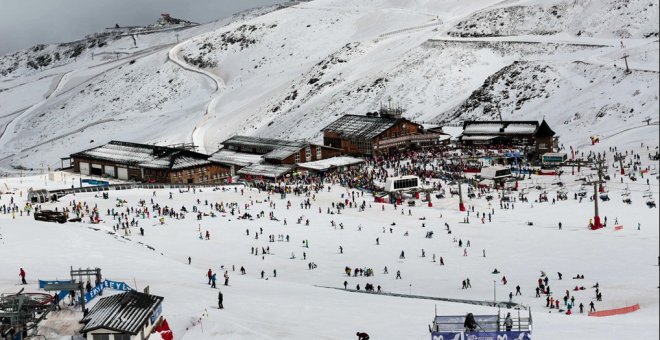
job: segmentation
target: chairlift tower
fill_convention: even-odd
[[[629,55],[625,54],[624,55],[621,59],[625,59],[624,60],[626,67],[625,74],[631,74],[632,72],[629,68],[627,59],[630,57]]]
[[[596,162],[598,169],[598,180],[585,183],[588,184],[593,184],[594,190],[593,199],[594,197],[594,219],[593,224],[596,229],[603,227],[599,214],[599,207],[598,203],[599,197],[598,192],[604,192],[602,176],[603,164],[604,160],[600,160]]]

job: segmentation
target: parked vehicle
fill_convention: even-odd
[[[59,212],[48,210],[42,210],[34,213],[34,219],[39,221],[54,222],[63,223],[67,222],[67,214],[63,212]]]

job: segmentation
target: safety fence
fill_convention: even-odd
[[[634,312],[640,309],[639,303],[631,306],[621,308],[591,312],[587,315],[597,317],[602,317],[618,315],[626,314]]]

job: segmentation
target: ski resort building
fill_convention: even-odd
[[[505,148],[516,147],[525,149],[529,159],[538,158],[545,153],[552,152],[557,146],[557,138],[555,133],[544,120],[540,123],[536,121],[466,121],[463,125],[463,132],[459,139],[463,147]]]
[[[232,165],[213,160],[207,155],[185,149],[125,142],[112,141],[107,144],[70,155],[74,171],[83,175],[87,175],[145,182],[166,183],[196,184],[209,183],[223,183],[225,179],[233,175],[235,170]]]
[[[307,162],[330,158],[338,156],[342,154],[342,150],[337,148],[313,144],[302,141],[293,141],[246,136],[234,136],[223,142],[223,150],[229,150],[237,153],[259,155],[263,158],[265,163],[276,165],[294,165],[301,162]]]
[[[440,145],[449,143],[449,136],[439,132],[424,131],[423,126],[401,117],[399,110],[394,113],[390,110],[383,109],[379,112],[369,113],[365,116],[359,115],[345,115],[323,129],[324,139],[324,145],[342,149],[347,155],[362,156],[369,156],[377,154],[388,153],[395,150],[414,148],[421,148]]]
[[[303,173],[324,173],[336,171],[341,173],[346,171],[360,168],[365,162],[363,159],[346,156],[341,156],[333,158],[298,164],[298,172]]]
[[[163,297],[143,293],[135,291],[130,291],[123,293],[103,298],[98,301],[81,321],[84,325],[81,332],[89,340],[143,340],[148,338],[154,329],[162,320],[162,307]]]
[[[248,180],[267,180],[272,181],[283,178],[294,172],[298,163],[318,161],[342,155],[342,150],[336,148],[313,144],[303,141],[294,141],[246,136],[234,136],[223,142],[223,149],[212,155],[211,159],[233,165],[240,176]]]

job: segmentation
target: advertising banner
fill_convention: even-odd
[[[39,280],[39,287],[40,289],[44,289],[47,284],[66,284],[73,283],[73,280]]]
[[[90,301],[100,294],[106,288],[123,291],[129,291],[133,289],[125,283],[106,280],[99,284],[91,290],[85,294],[84,298],[86,303]]]
[[[529,332],[512,331],[512,332],[440,332],[432,333],[432,337],[431,340],[531,340],[531,333]]]

